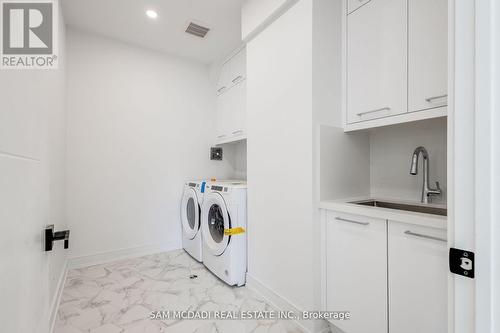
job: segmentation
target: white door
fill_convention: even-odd
[[[407,112],[407,10],[406,0],[372,0],[347,17],[347,122],[352,123],[399,114]]]
[[[388,253],[389,319],[389,332],[422,333],[442,333],[447,331],[447,305],[448,253],[446,238],[446,230],[430,228],[389,221],[388,226]]]
[[[447,23],[447,0],[409,0],[409,18],[408,27],[409,31],[408,50],[409,73],[408,74],[408,108],[410,112],[434,108],[447,105],[447,40],[448,34]]]
[[[500,38],[499,34],[500,10],[497,0],[466,1],[450,0],[450,47],[449,98],[450,110],[448,118],[449,146],[448,179],[450,223],[448,236],[449,246],[476,252],[476,279],[470,279],[455,275],[450,276],[450,291],[449,304],[451,308],[449,319],[449,333],[469,333],[476,332],[495,333],[500,331],[500,269],[498,263],[500,259],[499,196],[500,122],[498,115],[500,90]]]
[[[334,325],[348,333],[387,333],[387,260],[386,221],[367,217],[327,212],[327,219],[327,305],[327,311],[350,311],[351,319],[343,321],[331,321]]]
[[[226,235],[224,231],[231,228],[231,223],[226,204],[222,196],[216,192],[209,192],[204,199],[201,218],[203,240],[211,254],[217,256],[223,254],[229,243],[231,236]]]
[[[44,132],[46,105],[51,103],[41,96],[42,85],[46,83],[44,75],[35,76],[32,71],[21,72],[17,71],[1,71],[0,76],[0,240],[0,332],[47,332],[49,300],[49,253],[44,252],[44,230],[48,220],[48,187],[47,162],[44,154],[46,139]]]

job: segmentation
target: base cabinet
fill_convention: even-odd
[[[350,311],[350,320],[335,320],[330,322],[345,333],[384,333],[393,332],[416,333],[442,333],[447,331],[447,279],[448,275],[446,230],[363,216],[327,211],[326,216],[326,306],[326,311]]]
[[[386,221],[382,220],[353,215],[332,213],[327,213],[327,275],[328,279],[327,292],[327,311],[349,311],[352,319],[332,322],[334,325],[348,333],[363,333],[367,332],[376,333],[387,332],[387,264]]]
[[[388,225],[389,309],[389,332],[422,333],[438,333],[447,332],[447,254],[446,231],[438,229],[424,227],[389,221]]]

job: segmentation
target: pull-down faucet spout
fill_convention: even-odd
[[[412,159],[410,171],[411,175],[418,175],[418,164],[419,156],[422,155],[423,161],[423,181],[421,203],[430,203],[430,196],[436,196],[441,194],[441,190],[438,182],[436,182],[436,187],[437,188],[433,189],[429,187],[429,155],[427,151],[424,147],[421,146],[416,148],[413,154]]]

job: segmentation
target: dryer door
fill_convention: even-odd
[[[186,188],[183,197],[181,207],[181,218],[183,230],[185,234],[188,239],[194,239],[200,228],[200,222],[199,218],[200,214],[200,208],[196,193],[193,188]]]
[[[226,204],[222,196],[219,193],[213,192],[206,195],[204,200],[201,219],[203,239],[211,254],[217,256],[223,254],[229,243],[230,237],[224,234],[224,229],[231,229],[231,223]]]

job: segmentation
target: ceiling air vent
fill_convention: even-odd
[[[186,30],[187,33],[194,35],[198,37],[204,38],[209,31],[210,29],[191,22],[188,26]]]

